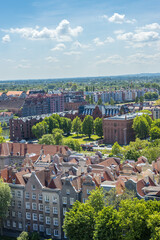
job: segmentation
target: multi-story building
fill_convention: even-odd
[[[1,112],[0,115],[0,122],[2,125],[5,121],[7,124],[8,126],[9,124],[10,119],[14,118],[13,117],[13,113],[11,112]]]
[[[133,123],[133,119],[137,116],[139,116],[143,114],[144,113],[136,113],[132,114],[127,114],[119,116],[117,115],[112,117],[106,118],[103,119],[103,128],[104,142],[109,144],[113,144],[117,141],[119,144],[124,145],[128,144],[131,141],[135,140],[135,135],[134,131],[132,127]]]
[[[31,116],[45,114],[53,113],[58,112],[64,111],[64,99],[63,94],[30,94],[25,100],[22,111],[22,116]]]

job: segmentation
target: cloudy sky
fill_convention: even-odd
[[[6,0],[0,2],[0,80],[14,79],[55,78],[95,76],[103,76],[125,74],[160,72],[160,0],[93,0]]]

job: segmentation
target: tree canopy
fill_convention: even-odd
[[[84,134],[88,135],[89,139],[92,133],[93,135],[94,124],[93,117],[89,115],[86,115],[82,124],[82,130]]]
[[[78,135],[81,131],[82,125],[82,123],[79,117],[78,116],[73,120],[72,125],[72,132],[75,132],[77,135],[78,137]]]
[[[104,136],[103,135],[102,119],[103,118],[99,118],[99,117],[95,119],[94,123],[95,133],[100,137]]]

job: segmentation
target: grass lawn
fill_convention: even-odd
[[[86,136],[82,134],[79,134],[77,137],[77,134],[72,134],[68,136],[66,136],[65,135],[64,140],[68,140],[72,139],[75,140],[79,140],[77,141],[81,144],[86,144],[87,143],[96,141],[101,139],[99,136],[95,135],[91,135],[91,138],[89,138]]]

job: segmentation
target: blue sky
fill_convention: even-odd
[[[0,7],[0,80],[15,79],[55,78],[116,75],[141,73],[150,72],[160,72],[160,0],[136,0],[132,1],[126,0],[48,0],[6,0],[1,2]]]

